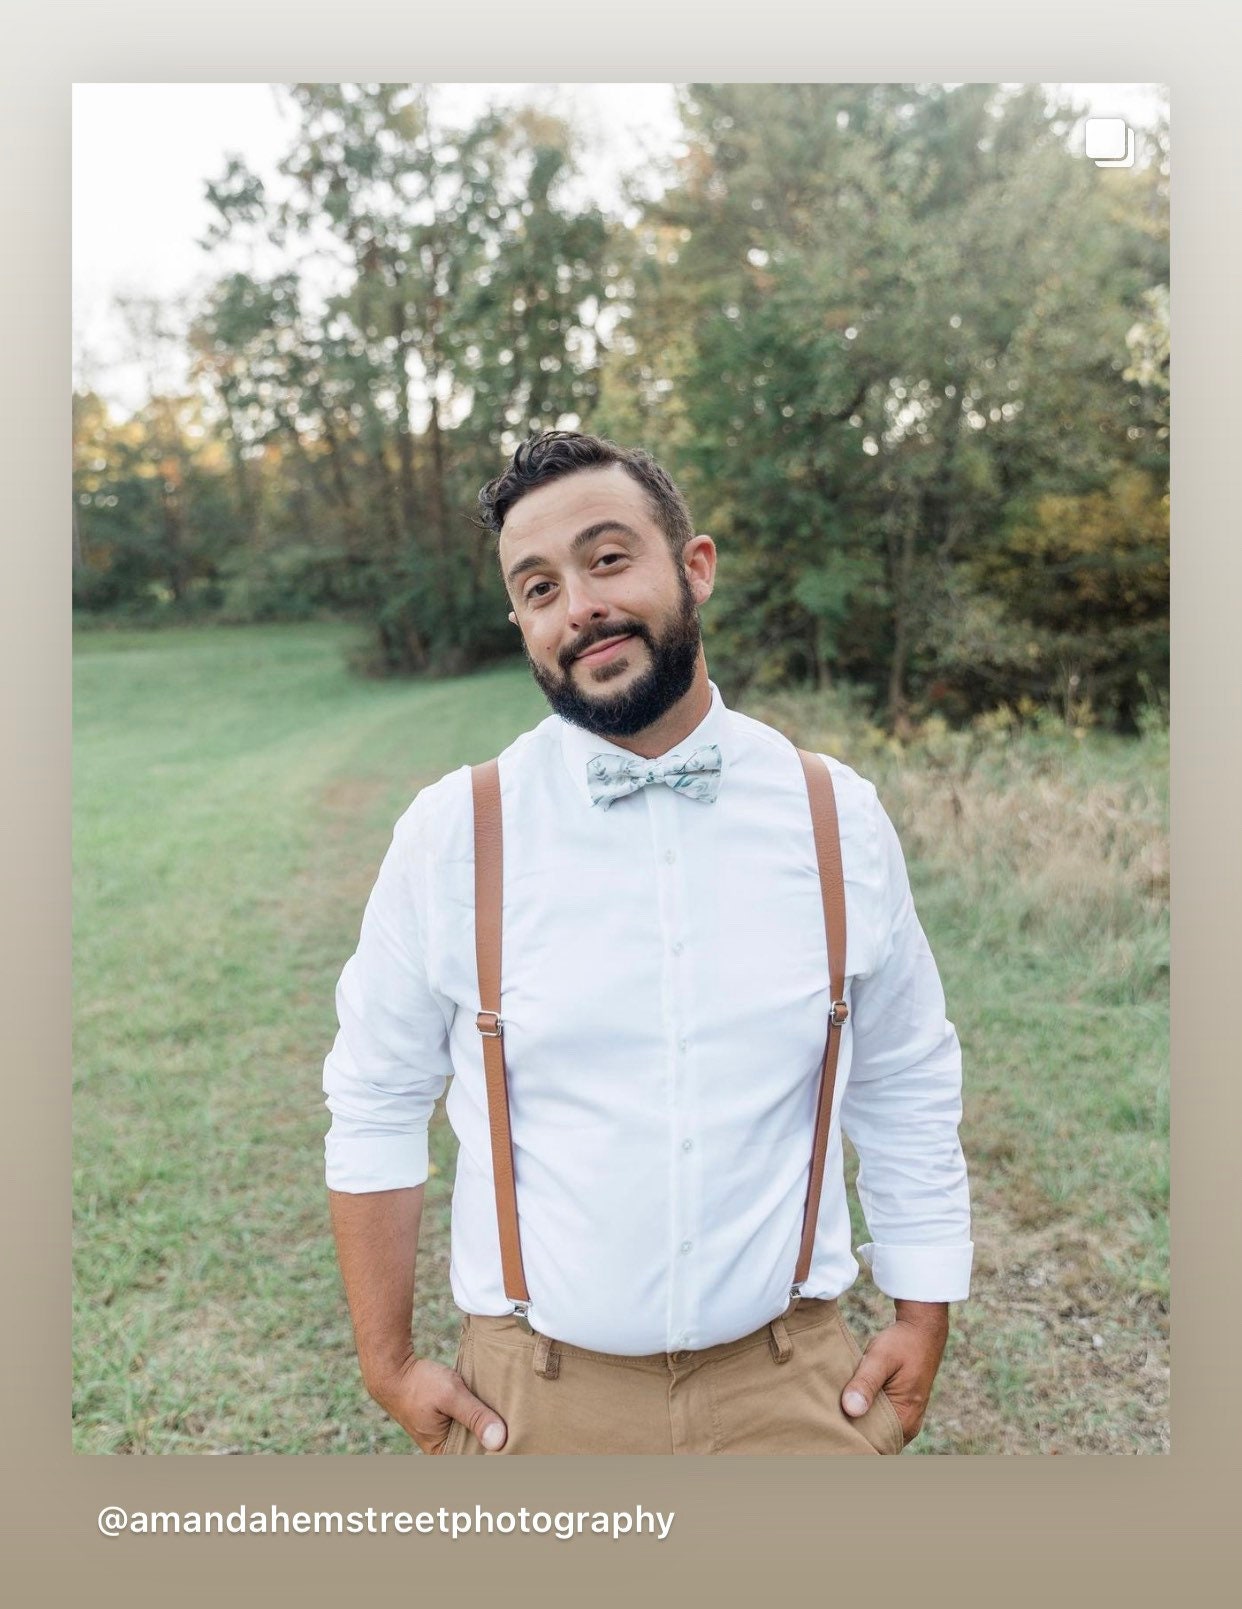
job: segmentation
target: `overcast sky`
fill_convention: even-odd
[[[272,181],[292,130],[291,116],[270,84],[76,84],[73,96],[73,301],[75,369],[118,408],[129,409],[142,399],[142,376],[126,360],[124,336],[111,304],[117,293],[138,292],[168,297],[192,292],[209,279],[209,260],[196,244],[210,221],[203,184],[222,173],[226,152],[238,150],[261,176]],[[531,84],[438,85],[439,114],[448,122],[466,122],[490,100],[534,102],[572,117],[587,142],[584,165],[597,201],[610,208],[620,207],[620,176],[643,165],[647,157],[670,155],[679,133],[672,84]],[[1062,84],[1085,114],[1126,117],[1135,127],[1145,126],[1165,95],[1158,85]]]

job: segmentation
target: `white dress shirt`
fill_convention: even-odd
[[[533,1327],[568,1343],[623,1355],[702,1348],[748,1334],[787,1308],[801,1232],[829,994],[822,902],[806,787],[796,748],[777,730],[726,707],[714,682],[709,713],[675,753],[715,742],[723,753],[719,797],[707,804],[654,782],[604,808],[591,804],[585,768],[593,753],[628,753],[552,714],[499,755],[504,831],[502,1003],[519,1225]],[[451,1287],[457,1306],[474,1314],[505,1314],[483,1067],[474,940],[473,820],[470,771],[466,765],[422,790],[398,822],[336,994],[340,1028],[325,1064],[327,1185],[338,1192],[415,1187],[428,1177],[427,1120],[450,1078],[447,1113],[459,1145],[451,1224]],[[967,1178],[959,1137],[962,1060],[934,961],[914,909],[899,841],[871,783],[829,757],[839,816],[847,909],[846,997],[848,1004],[807,1297],[836,1297],[857,1279],[843,1175],[842,1129],[859,1152],[858,1191],[872,1240],[857,1249],[888,1296],[940,1302],[967,1297],[972,1256]]]

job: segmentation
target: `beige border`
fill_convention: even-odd
[[[2,393],[9,458],[3,644],[6,688],[4,1014],[8,1053],[3,1135],[9,1265],[4,1324],[6,1573],[21,1603],[261,1601],[269,1587],[311,1604],[425,1594],[461,1582],[467,1591],[611,1600],[657,1589],[660,1601],[746,1601],[845,1592],[882,1605],[914,1592],[965,1602],[1155,1602],[1202,1587],[1232,1540],[1237,1238],[1238,1033],[1233,1019],[1240,899],[1236,804],[1242,727],[1232,614],[1242,589],[1232,490],[1234,410],[1223,361],[1229,336],[1236,363],[1239,209],[1226,5],[1104,0],[1093,8],[891,5],[832,14],[786,0],[733,9],[630,1],[622,8],[477,4],[436,13],[364,2],[343,9],[269,0],[205,9],[45,1],[5,26],[6,308],[12,310]],[[374,77],[440,79],[754,79],[1160,81],[1171,84],[1176,115],[1175,738],[1176,1391],[1173,1455],[1139,1460],[879,1460],[870,1472],[814,1462],[497,1461],[469,1469],[395,1459],[73,1459],[68,1436],[69,752],[68,542],[65,535],[69,354],[68,200],[69,88],[72,81]],[[433,1537],[101,1539],[94,1516],[104,1502],[152,1506],[418,1507],[478,1500],[498,1506],[675,1508],[675,1529],[663,1545],[517,1538],[457,1546]]]

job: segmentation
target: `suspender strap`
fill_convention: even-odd
[[[809,1275],[822,1187],[842,1027],[849,1013],[844,997],[846,913],[838,818],[830,771],[817,755],[798,749],[807,786],[820,877],[829,970],[829,1012],[801,1242],[794,1278],[795,1294]]]
[[[503,892],[502,821],[498,762],[494,759],[471,768],[474,818],[476,951],[480,1006],[476,1021],[482,1040],[498,1226],[505,1293],[523,1314],[530,1300],[523,1269],[518,1228],[514,1167],[500,1005]],[[844,997],[846,913],[837,813],[831,775],[818,756],[798,749],[808,792],[820,879],[829,969],[830,1005],[799,1254],[794,1279],[794,1292],[808,1278],[823,1181],[841,1029],[849,1013]]]
[[[518,1229],[514,1168],[501,1017],[501,965],[503,886],[502,821],[498,762],[494,759],[471,768],[474,815],[476,957],[481,1008],[476,1019],[482,1042],[502,1268],[506,1295],[524,1312],[529,1298],[523,1270]]]

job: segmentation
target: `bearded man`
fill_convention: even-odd
[[[370,1393],[426,1453],[898,1453],[920,1430],[948,1332],[948,1303],[968,1296],[972,1252],[967,1176],[960,1144],[961,1054],[933,958],[914,909],[901,846],[873,786],[837,756],[804,754],[778,731],[727,707],[708,674],[698,615],[713,590],[717,552],[668,474],[645,452],[577,432],[552,431],[526,441],[479,495],[530,669],[553,712],[484,767],[461,767],[421,791],[397,824],[336,995],[340,1027],[323,1076],[332,1122],[325,1146],[333,1224],[363,1378]],[[428,1164],[427,1120],[451,1079],[446,1111],[459,1143],[451,1222],[451,1288],[463,1321],[455,1368],[420,1355],[413,1328],[415,1254]],[[859,1153],[858,1190],[871,1239],[855,1249],[894,1306],[893,1320],[860,1347],[837,1304],[858,1276],[845,1191],[842,1134]]]

